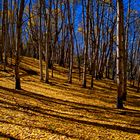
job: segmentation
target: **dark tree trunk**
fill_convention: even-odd
[[[21,33],[22,27],[22,21],[24,9],[24,4],[25,0],[21,0],[20,4],[20,8],[19,13],[17,16],[17,26],[16,31],[17,29],[16,34],[16,49],[15,64],[15,89],[19,89],[20,91],[21,87],[20,80],[19,69],[20,57],[20,53],[21,39],[21,35],[22,31]]]

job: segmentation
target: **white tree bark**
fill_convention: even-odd
[[[118,93],[117,98],[117,108],[121,108],[122,110],[123,106],[123,98],[124,86],[124,82],[123,77],[124,79],[124,73],[123,58],[124,57],[123,52],[124,51],[123,40],[124,39],[123,36],[124,32],[123,28],[124,30],[123,25],[123,4],[122,0],[117,0],[117,78],[116,76],[117,80],[117,95]]]

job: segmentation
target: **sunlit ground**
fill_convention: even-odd
[[[0,66],[0,134],[2,139],[10,138],[26,140],[63,140],[67,139],[94,140],[129,140],[140,140],[140,93],[137,93],[135,88],[128,87],[128,95],[127,101],[125,104],[125,110],[120,110],[116,109],[116,95],[117,97],[116,85],[113,81],[105,79],[97,81],[98,80],[94,81],[94,88],[92,91],[90,88],[90,78],[88,75],[88,87],[85,89],[81,87],[81,81],[78,80],[78,73],[76,69],[74,69],[73,77],[73,84],[67,84],[67,78],[68,72],[66,68],[62,68],[55,65],[54,78],[51,78],[51,70],[50,73],[50,83],[48,84],[39,81],[39,65],[37,60],[30,58],[24,57],[21,63],[21,79],[22,91],[14,90],[14,73],[13,69],[9,67],[6,72],[2,71],[2,66]]]

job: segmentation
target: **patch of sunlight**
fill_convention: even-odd
[[[94,86],[93,90],[89,89],[91,76],[87,74],[87,88],[82,88],[81,85],[82,81],[78,81],[78,72],[76,68],[74,68],[73,77],[73,83],[71,84],[67,83],[67,79],[68,69],[61,67],[57,65],[54,65],[54,76],[55,77],[51,78],[51,70],[49,70],[50,80],[50,85],[39,81],[39,60],[27,57],[22,57],[20,70],[21,74],[21,85],[23,90],[19,91],[14,89],[15,85],[13,76],[14,72],[12,68],[8,68],[8,73],[0,71],[0,111],[1,109],[0,118],[0,132],[11,136],[18,139],[26,139],[30,140],[35,139],[39,139],[43,140],[50,139],[63,139],[67,140],[78,139],[84,139],[99,140],[104,139],[108,140],[113,139],[115,140],[123,138],[125,140],[129,139],[133,139],[140,140],[139,130],[140,132],[140,107],[139,103],[140,95],[135,92],[134,88],[128,87],[128,99],[124,106],[127,109],[121,110],[116,109],[116,95],[117,97],[116,85],[113,81],[105,79],[101,80],[94,80]],[[29,75],[26,70],[32,70],[38,73],[35,75]],[[43,62],[43,68],[45,74],[45,62]]]

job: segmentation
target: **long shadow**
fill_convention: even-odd
[[[68,137],[71,138],[80,138],[77,136],[73,136],[75,135],[64,133],[63,131],[63,133],[59,131],[52,129],[51,129],[47,127],[48,128],[43,127],[39,127],[35,126],[27,125],[16,123],[14,123],[6,121],[0,121],[2,123],[10,124],[15,125],[21,126],[24,127],[29,127],[35,129],[37,129],[44,130],[53,134],[55,134]],[[80,137],[81,140],[84,140],[84,138]],[[15,139],[10,139],[13,140],[17,140]]]
[[[92,95],[96,95],[92,93],[94,93],[94,91],[98,90],[96,91],[100,91],[101,96],[102,95],[106,94],[104,92],[106,91],[106,87],[103,88],[105,89],[101,88],[103,89],[99,89],[96,87],[93,88],[95,89],[85,88],[79,89],[81,88],[77,89],[75,86],[75,88],[70,86],[70,88],[68,83],[66,83],[61,84],[57,81],[59,81],[59,78],[55,78],[55,82],[54,83],[54,79],[51,85],[54,87],[55,87],[62,90],[66,90],[66,88],[69,92],[70,90],[72,94],[73,95],[85,98],[86,96],[89,100],[89,97],[91,100],[91,96],[88,96],[92,94]],[[79,95],[75,94],[75,92],[80,92],[81,94],[80,95],[78,94]],[[75,83],[72,85],[76,85],[80,86],[80,85]],[[90,94],[88,94],[88,91],[90,91]],[[99,94],[98,95],[99,97]]]
[[[58,105],[62,105],[66,106],[71,109],[74,110],[81,110],[86,111],[90,113],[101,113],[102,115],[102,111],[107,110],[108,110],[109,113],[111,111],[112,113],[112,109],[111,108],[107,108],[98,106],[85,104],[73,102],[59,99],[54,98],[45,96],[30,92],[24,91],[17,91],[13,89],[8,89],[3,87],[3,89],[11,92],[15,95],[17,95],[15,94],[21,95],[35,99],[43,103],[43,104],[48,106],[53,105],[53,106]],[[29,108],[28,107],[27,103],[26,106],[23,108],[25,109]],[[37,108],[36,106],[33,108]],[[11,103],[8,104],[11,105]],[[10,94],[9,92],[8,94]],[[3,102],[2,100],[1,102]],[[59,113],[58,111],[57,113]]]
[[[26,75],[39,75],[37,74],[39,73],[34,70],[27,68],[21,67],[19,68],[28,74]]]
[[[116,89],[111,87],[112,86],[108,87],[96,84],[95,82],[94,85],[94,86],[99,87],[105,90],[112,91],[116,91]]]
[[[28,104],[29,105],[25,104],[16,104],[1,100],[0,99],[1,108],[9,109],[15,111],[15,110],[25,113],[32,115],[36,115],[36,116],[38,115],[34,114],[36,110],[40,109],[46,112],[49,112],[53,114],[56,113],[54,114],[69,115],[67,113],[63,112],[55,111],[57,110],[47,109],[40,108],[37,106],[30,105]],[[88,118],[88,117],[81,115],[75,114],[77,115],[71,114],[71,116]],[[99,113],[99,111],[97,111],[95,109],[94,114],[95,112],[96,111],[96,113]],[[32,111],[33,112],[28,112],[28,111]],[[52,116],[53,118],[53,115],[49,115]],[[18,110],[21,109],[23,110]]]
[[[0,88],[11,92],[15,95],[17,94],[20,95],[32,98],[33,99],[37,100],[41,102],[45,105],[50,106],[53,104],[53,106],[58,105],[63,105],[68,107],[69,108],[76,110],[81,110],[86,111],[90,113],[94,113],[96,116],[96,113],[100,113],[102,117],[105,110],[106,111],[109,113],[119,114],[123,114],[134,117],[138,117],[139,119],[140,115],[140,112],[137,110],[127,109],[127,108],[121,111],[116,110],[118,109],[112,108],[99,106],[86,104],[82,103],[80,103],[64,100],[51,97],[46,96],[31,92],[23,90],[22,91],[18,91],[13,89],[10,89],[3,87],[0,86]],[[25,107],[25,109],[29,108],[27,103]],[[36,106],[32,108],[37,108],[37,106]],[[9,103],[10,106],[12,104],[10,103]],[[9,94],[11,93],[6,93]],[[3,102],[2,100],[1,103]],[[8,104],[8,102],[6,103]],[[58,111],[57,113],[59,113]]]
[[[38,72],[35,71],[31,69],[22,67],[20,65],[20,70],[22,70],[22,74],[20,74],[20,78],[21,77],[32,75],[39,75]],[[14,75],[12,74],[8,75],[8,76],[4,74],[1,74],[0,78],[9,77],[14,77]],[[4,72],[8,73],[10,73],[8,72],[12,70],[8,70]]]
[[[55,87],[55,89],[49,88],[50,87],[45,87],[38,85],[38,87],[51,90],[51,91],[58,92],[58,90],[57,89],[65,91],[63,90],[67,90],[68,94],[70,94],[76,97],[81,97],[87,99],[92,99],[93,98],[94,100],[95,96],[91,96],[91,94],[88,94],[87,91],[83,92],[80,91],[82,90],[74,88],[70,87],[69,87],[65,84],[66,85],[62,84],[64,85],[60,84],[56,83],[57,82],[53,82],[49,84],[53,87]],[[36,86],[36,84],[32,83],[31,84],[31,85]],[[76,92],[80,92],[80,94],[74,93]]]
[[[8,138],[10,140],[17,140],[17,139],[7,134],[5,134],[1,132],[0,133],[0,138],[1,140],[4,138]],[[2,136],[2,139],[1,138]]]
[[[16,90],[7,88],[0,86],[1,89],[11,92],[13,92],[14,96],[16,94],[25,96],[30,97],[34,99],[36,99],[40,101],[50,102],[63,105],[67,105],[73,107],[79,108],[80,110],[80,108],[83,109],[89,109],[90,107],[90,109],[94,108],[92,109],[96,108],[104,110],[112,110],[112,108],[103,107],[99,106],[86,104],[82,103],[74,102],[66,100],[59,99],[51,97],[46,96],[31,92],[24,90]]]
[[[84,115],[77,114],[73,115],[75,114],[70,114],[70,115],[64,112],[60,112],[55,110],[55,111],[51,109],[45,109],[39,108],[35,106],[31,105],[25,106],[27,105],[19,105],[7,102],[8,101],[1,101],[0,100],[1,104],[5,104],[6,105],[1,105],[1,108],[9,109],[11,110],[20,112],[25,113],[28,115],[33,116],[38,116],[38,114],[39,112],[40,114],[39,116],[45,117],[46,119],[46,116],[52,116],[50,117],[58,118],[58,117],[55,116],[61,116],[59,118],[60,119],[62,115],[65,116],[70,116],[67,118],[70,118],[77,117],[81,119],[81,118],[92,119]],[[96,119],[96,120],[104,122],[106,121],[107,122],[112,122],[112,120],[105,116],[101,119],[102,118]],[[97,110],[93,110],[95,111],[90,113],[102,113],[100,110],[100,112]],[[121,123],[117,122],[117,124],[124,124],[126,123]],[[41,109],[42,111],[40,112],[37,111]],[[135,126],[137,125],[133,125],[131,126]],[[45,112],[47,112],[47,115],[46,114]],[[54,112],[55,114],[55,115],[54,116]],[[58,114],[60,115],[56,115],[57,114]],[[43,113],[41,112],[43,111]],[[137,126],[139,126],[138,124]]]
[[[57,73],[62,74],[67,74],[68,73],[68,69],[62,69],[64,70],[60,69],[62,70],[58,69],[60,68],[54,67],[54,69]]]
[[[23,106],[20,106],[25,110],[23,111],[30,110],[35,113],[35,112],[46,116],[51,116],[62,120],[65,121],[65,120],[77,123],[80,123],[95,126],[101,127],[105,127],[109,129],[116,130],[120,130],[126,132],[140,134],[140,130],[139,129],[124,127],[116,125],[104,124],[96,122],[88,121],[83,120],[79,118],[74,118],[71,116],[65,116],[61,114],[57,114],[49,113],[47,109],[44,109],[40,107],[36,107],[31,105],[28,105],[28,108]],[[92,109],[93,113],[95,109],[106,111],[111,111],[111,108],[103,107],[92,105],[85,104],[81,103],[78,103],[70,101],[63,100],[50,97],[45,97],[47,96],[37,94],[35,93],[29,92],[24,90],[20,91],[12,89],[10,89],[3,87],[0,86],[1,89],[8,91],[13,92],[13,94],[16,94],[25,96],[30,97],[37,100],[45,102],[51,102],[62,105],[67,105],[73,107],[77,109],[85,109],[91,111]],[[28,114],[28,111],[27,112]]]
[[[108,96],[110,97],[108,98],[105,94],[106,88],[105,86],[105,89],[101,88],[103,89],[99,89],[95,87],[94,88],[93,90],[91,89],[82,89],[84,91],[81,91],[81,89],[78,89],[71,87],[69,87],[63,84],[64,85],[60,84],[59,84],[55,82],[54,84],[53,82],[53,86],[57,88],[62,90],[66,90],[67,89],[71,95],[75,96],[76,97],[81,97],[87,99],[93,99],[97,97],[103,97],[105,98],[100,98],[100,100],[104,101],[102,102],[114,103],[115,99],[112,94]],[[78,94],[74,92],[79,92],[82,94]],[[87,90],[89,91],[90,90],[90,94],[88,94]],[[99,92],[95,94],[95,91],[97,91]],[[52,90],[54,90],[53,88]],[[56,89],[55,91],[57,91]]]
[[[85,124],[99,127],[104,127],[108,129],[116,130],[120,130],[124,132],[134,133],[136,134],[140,134],[140,129],[139,129],[124,127],[116,125],[104,124],[96,122],[81,120],[82,119],[73,118],[69,116],[65,116],[53,114],[46,112],[46,110],[39,107],[38,108],[34,108],[31,106],[29,107],[31,111],[38,113],[41,115],[41,114],[47,116],[51,116],[56,118],[61,119],[65,121],[66,121],[66,120],[71,122],[72,124],[72,122],[77,123]],[[0,121],[4,123],[10,123],[11,125],[11,122],[5,121]],[[53,130],[56,134],[61,134],[59,131],[59,133]],[[12,123],[12,124],[21,125],[21,124]],[[68,134],[64,134],[62,135],[66,135]],[[40,127],[35,127],[38,128]],[[32,127],[31,125],[30,127]]]
[[[63,89],[66,88],[70,90],[80,92],[81,90],[82,89],[78,89],[71,87],[67,87],[69,86],[65,87],[66,84],[61,84],[58,82],[60,79],[55,77],[53,80],[54,81],[55,81],[54,87],[55,86],[59,87]],[[116,91],[116,89],[111,87],[110,88],[105,86],[100,85],[96,83],[94,83],[94,87],[95,85],[94,89],[97,89],[103,92],[100,92],[104,94],[105,91]],[[83,88],[82,91],[83,93],[83,89],[84,89],[86,93],[88,89],[89,91],[90,87],[86,87],[88,88]],[[79,84],[75,83],[73,83],[73,85],[80,86]]]
[[[29,61],[27,61],[23,60],[21,63],[22,68],[24,65],[25,63],[25,65],[29,65],[30,66],[38,69],[39,68],[38,65],[40,63],[31,61],[27,60]]]
[[[110,112],[111,113],[115,113],[116,111],[116,109],[114,108],[105,107],[93,105],[82,103],[74,102],[70,101],[63,99],[65,100],[54,98],[55,97],[50,97],[46,96],[31,92],[24,90],[16,90],[7,88],[0,86],[1,89],[11,92],[15,95],[18,94],[16,95],[21,95],[35,99],[42,102],[43,103],[47,105],[51,103],[67,106],[71,107],[73,109],[85,110],[89,112],[94,112],[95,110],[106,111]],[[130,114],[133,113],[140,115],[140,111],[139,113],[138,110],[127,109],[123,110],[128,112],[129,113],[130,111]],[[11,93],[6,93],[9,94]]]
[[[140,107],[140,100],[138,99],[133,98],[133,99],[130,100],[127,104],[134,107]]]

